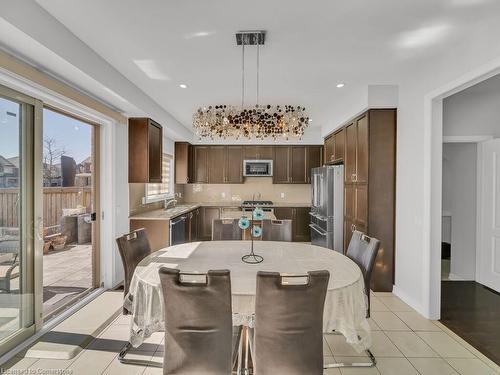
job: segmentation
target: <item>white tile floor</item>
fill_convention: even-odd
[[[377,358],[377,368],[327,369],[324,374],[333,375],[379,374],[386,375],[441,375],[452,374],[469,375],[500,374],[500,368],[483,356],[476,350],[439,323],[426,320],[391,293],[375,293],[372,299],[372,317],[370,321],[373,331],[373,344],[372,351]],[[68,374],[76,375],[107,374],[141,374],[145,375],[162,374],[162,370],[157,368],[126,365],[120,364],[117,359],[118,353],[128,339],[128,316],[119,316],[84,350],[72,360],[56,360],[34,359],[18,357],[1,366],[1,370],[9,368],[13,370],[31,370],[25,373],[41,373],[45,370],[66,369]],[[325,363],[344,361],[361,361],[364,354],[355,352],[345,341],[341,335],[325,334],[324,347]],[[157,333],[129,356],[149,360],[162,361],[163,349],[163,333]]]

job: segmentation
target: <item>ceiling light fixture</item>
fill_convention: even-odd
[[[186,84],[179,84],[179,87],[184,89],[188,87]]]
[[[335,86],[338,88],[342,88],[346,85],[343,83],[339,83]]]
[[[242,89],[241,106],[221,104],[200,108],[193,114],[193,125],[199,138],[237,138],[244,137],[250,139],[262,139],[270,137],[275,140],[279,137],[287,139],[294,137],[301,139],[309,122],[309,118],[305,111],[305,107],[294,105],[259,105],[259,79],[260,57],[260,45],[264,45],[265,39],[265,31],[236,32],[237,45],[242,45]],[[256,46],[256,106],[245,106],[245,46]]]

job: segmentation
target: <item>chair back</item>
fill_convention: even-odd
[[[263,240],[272,241],[285,241],[292,242],[292,220],[274,220],[265,219],[263,222]]]
[[[163,293],[165,324],[164,374],[189,374],[230,375],[232,368],[232,315],[230,274],[228,270],[212,270],[205,274],[197,274],[183,273],[176,269],[171,269],[164,267],[159,270],[159,274]]]
[[[367,294],[368,300],[367,316],[370,317],[370,287],[371,277],[375,261],[380,245],[380,241],[375,238],[369,237],[359,231],[353,231],[352,237],[349,244],[346,255],[358,265],[361,270],[364,279],[365,287],[365,293]]]
[[[329,276],[329,271],[313,271],[305,275],[283,275],[273,272],[258,272],[257,277],[255,316],[254,354],[254,370],[256,375],[280,374],[297,375],[301,374],[316,375],[323,375],[323,310],[328,286]],[[306,282],[296,282],[302,280]]]
[[[146,233],[144,229],[139,229],[117,238],[116,240],[123,265],[124,269],[124,295],[128,294],[131,281],[135,270],[138,264],[146,257],[151,254],[151,247]]]
[[[238,225],[238,220],[234,219],[215,219],[213,221],[212,236],[212,240],[242,240],[242,231]]]

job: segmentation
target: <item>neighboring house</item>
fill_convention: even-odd
[[[61,164],[55,164],[50,167],[48,164],[44,163],[43,166],[44,171],[44,175],[43,186],[46,187],[55,187],[62,186],[62,181]]]
[[[15,188],[19,186],[19,157],[13,157],[8,159],[0,155],[0,188]]]
[[[90,156],[77,165],[77,172],[75,176],[75,185],[80,187],[91,186],[92,182],[91,180],[92,172],[92,157]]]

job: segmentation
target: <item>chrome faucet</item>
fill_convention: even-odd
[[[173,203],[173,207],[175,207],[177,203],[177,200],[175,199],[169,199],[171,200],[165,199],[164,204],[164,208],[166,211],[169,207],[171,203]]]

